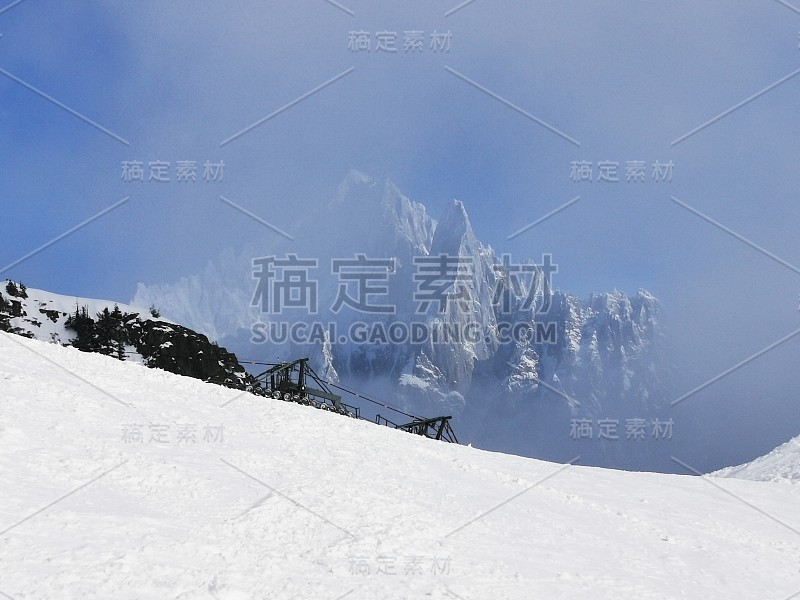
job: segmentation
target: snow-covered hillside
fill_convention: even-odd
[[[797,437],[780,446],[768,454],[748,463],[732,467],[727,467],[713,474],[722,477],[729,477],[761,481],[800,483],[800,437]]]
[[[99,352],[126,360],[242,390],[259,390],[258,384],[239,363],[235,355],[209,341],[207,337],[192,330],[157,316],[158,312],[108,301],[64,296],[43,290],[31,289],[11,281],[7,281],[0,292],[0,331],[55,344],[74,346],[86,352]]]
[[[18,330],[17,333],[38,339],[66,345],[76,333],[66,330],[65,326],[68,316],[76,313],[77,309],[85,307],[91,316],[105,309],[112,310],[116,305],[123,313],[136,313],[141,320],[155,320],[146,308],[103,300],[68,296],[33,288],[24,288],[24,294],[18,296],[10,295],[4,286],[0,291],[0,299],[9,304],[15,303],[19,305],[16,311],[8,310],[12,314],[20,314],[9,319],[11,327]],[[167,319],[159,318],[159,321],[170,323]]]
[[[333,599],[652,599],[787,599],[800,590],[800,487],[763,482],[623,472],[556,464],[442,443],[297,405],[265,399],[114,359],[0,333],[0,476],[5,485],[0,498],[0,597],[17,599]]]

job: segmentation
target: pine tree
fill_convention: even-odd
[[[97,343],[98,347],[98,352],[109,356],[113,355],[115,350],[114,345],[114,326],[109,309],[106,306],[103,310],[97,313],[96,326],[95,325]]]
[[[125,349],[125,345],[127,341],[126,331],[124,326],[126,317],[119,308],[117,304],[115,304],[110,316],[113,327],[113,334],[114,356],[119,360],[124,361],[126,356]]]
[[[69,340],[73,347],[85,352],[94,352],[98,351],[98,343],[96,333],[96,327],[95,323],[88,313],[88,307],[85,306],[81,308],[76,306],[76,311],[74,315],[70,315],[65,324],[65,328],[76,332],[76,338]]]
[[[0,331],[10,332],[10,316],[6,313],[7,306],[4,298],[0,295]]]

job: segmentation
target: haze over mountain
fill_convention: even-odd
[[[302,240],[302,254],[295,241],[271,232],[260,247],[249,244],[240,252],[226,251],[202,272],[171,284],[139,285],[133,304],[158,306],[165,315],[219,340],[242,356],[266,361],[311,356],[318,371],[330,380],[363,390],[421,416],[453,415],[463,439],[481,447],[563,460],[579,443],[587,461],[629,467],[669,469],[668,448],[671,431],[660,437],[654,422],[664,417],[671,374],[664,352],[663,310],[657,299],[643,289],[630,296],[618,290],[596,293],[585,301],[558,289],[557,256],[508,257],[477,240],[464,204],[456,200],[447,203],[438,221],[431,217],[426,207],[404,196],[396,186],[353,171],[344,179],[334,199],[287,233]],[[279,314],[264,309],[260,267],[253,260],[273,256],[279,259],[293,254],[318,261],[309,276],[317,280],[318,312],[284,307]],[[332,311],[343,281],[331,270],[331,259],[353,259],[358,256],[391,261],[377,305],[395,307],[393,314],[358,311],[346,306]],[[446,302],[420,302],[421,278],[421,260],[457,257],[466,268],[450,267]],[[263,332],[280,323],[319,323],[324,335],[306,344],[290,340],[278,343]],[[414,322],[428,334],[422,341],[405,337],[394,343],[369,332],[386,332],[393,323],[403,333]],[[575,419],[592,422],[592,434],[579,437]],[[353,327],[361,325],[366,339],[353,339]],[[454,339],[447,332],[474,332]],[[601,420],[613,430],[601,433]]]

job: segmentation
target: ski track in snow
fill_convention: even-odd
[[[464,599],[765,599],[786,600],[800,590],[800,486],[729,479],[706,481],[698,477],[626,472],[557,464],[445,444],[306,407],[258,397],[77,350],[0,333],[0,473],[5,484],[0,500],[0,596],[21,600],[52,598],[143,599]],[[195,426],[196,441],[177,441],[180,424]],[[222,427],[222,438],[203,440],[206,426]],[[125,439],[133,424],[141,425],[142,442]],[[161,426],[169,426],[165,443],[148,439]]]

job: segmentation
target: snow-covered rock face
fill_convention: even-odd
[[[640,290],[632,299],[618,291],[608,294],[593,294],[585,304],[571,296],[558,292],[554,296],[550,317],[559,324],[559,338],[557,344],[549,346],[540,353],[543,374],[552,378],[547,383],[559,382],[558,387],[583,405],[583,414],[597,414],[601,411],[632,409],[646,411],[664,407],[668,373],[663,355],[662,332],[659,319],[661,310],[659,303],[647,292]]]
[[[436,222],[423,205],[407,198],[390,182],[381,183],[353,170],[342,183],[335,197],[297,226],[298,243],[272,237],[261,246],[248,245],[237,257],[228,251],[201,274],[170,285],[139,286],[134,303],[161,306],[165,315],[222,341],[242,356],[269,359],[311,356],[318,371],[353,387],[366,386],[392,396],[407,409],[428,415],[453,414],[470,428],[496,408],[543,402],[557,405],[562,417],[593,416],[645,417],[665,404],[669,374],[662,352],[661,306],[653,296],[642,290],[630,297],[620,291],[594,294],[586,301],[550,288],[544,257],[513,257],[513,263],[528,262],[523,270],[476,238],[465,207],[459,200],[449,201]],[[307,347],[251,344],[251,323],[258,321],[308,321],[335,322],[340,334],[356,321],[386,324],[420,322],[430,331],[462,330],[471,326],[480,334],[466,339],[394,343],[356,343],[328,337]],[[312,317],[307,314],[262,315],[251,304],[255,287],[252,259],[263,256],[283,257],[292,252],[319,259],[319,313]],[[331,258],[351,258],[360,253],[375,259],[393,259],[393,270],[387,282],[386,303],[396,306],[395,315],[365,314],[346,310],[331,312],[340,284],[329,268]],[[420,290],[415,259],[444,256],[461,258],[468,266],[453,288],[453,302],[421,308],[414,294]],[[531,328],[531,339],[506,339],[514,327]]]
[[[392,256],[394,252],[411,252],[410,256],[428,253],[436,225],[424,206],[409,199],[390,181],[380,184],[367,176],[352,170],[339,187],[336,197],[322,209],[321,214],[313,215],[305,226],[315,232],[324,233],[325,242],[336,245],[332,250],[338,253],[337,257],[360,252],[370,254],[376,253]]]

